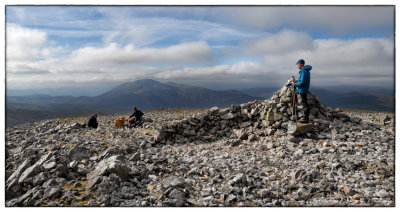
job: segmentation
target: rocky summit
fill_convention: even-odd
[[[250,102],[225,108],[195,109],[160,109],[145,112],[144,125],[139,128],[113,128],[113,122],[125,113],[98,117],[99,129],[85,128],[83,124],[88,117],[79,117],[49,120],[15,126],[6,130],[6,180],[5,184],[6,206],[138,206],[142,207],[157,206],[237,206],[255,207],[274,206],[394,206],[395,179],[394,174],[394,113],[343,112],[324,107],[312,93],[308,93],[311,121],[307,124],[297,123],[293,114],[292,89],[289,82],[267,100]],[[298,101],[296,111],[299,118],[305,115]]]

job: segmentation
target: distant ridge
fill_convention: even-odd
[[[218,91],[200,87],[186,85],[162,83],[151,79],[147,79],[124,83],[98,96],[86,98],[75,99],[77,104],[113,105],[126,106],[130,109],[133,104],[143,109],[151,109],[163,107],[186,107],[190,108],[197,107],[208,107],[217,106],[221,107],[228,106],[232,104],[238,104],[254,100],[259,98],[248,95],[236,90],[232,90]]]
[[[103,113],[98,111],[89,111],[91,110],[83,111],[67,111],[63,110],[53,111],[48,111],[30,110],[13,107],[7,107],[6,110],[6,128],[11,127],[20,124],[48,119],[60,118],[64,118],[76,116],[89,116],[94,114],[103,115]]]
[[[164,108],[209,108],[214,106],[225,107],[235,104],[240,104],[258,99],[267,99],[271,97],[276,88],[261,87],[241,90],[214,90],[201,87],[182,84],[172,82],[164,83],[149,79],[146,79],[123,83],[97,96],[92,97],[86,96],[77,97],[69,96],[53,96],[36,94],[27,96],[6,96],[6,123],[20,123],[51,118],[64,117],[75,114],[87,114],[88,111],[95,111],[107,114],[132,112],[131,106],[137,105],[141,110]],[[309,90],[319,98],[321,103],[326,106],[354,109],[387,112],[394,112],[394,95],[391,90],[375,87],[364,87],[356,86],[353,90],[350,86],[347,90],[332,88],[323,88],[313,87]]]

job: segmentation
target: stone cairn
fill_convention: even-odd
[[[197,114],[181,120],[175,120],[171,122],[167,122],[162,125],[155,137],[156,142],[164,143],[177,142],[184,143],[198,140],[205,141],[223,137],[236,137],[243,140],[247,139],[249,128],[256,128],[265,130],[266,135],[272,135],[283,132],[291,136],[301,136],[316,130],[313,124],[313,121],[321,122],[325,125],[336,118],[344,122],[350,121],[350,117],[344,113],[323,106],[317,97],[310,92],[307,95],[310,112],[310,118],[311,122],[307,124],[296,123],[292,112],[293,108],[292,101],[292,95],[293,89],[291,86],[291,80],[287,80],[289,81],[279,90],[274,93],[272,97],[264,101],[258,100],[238,105],[232,105],[227,108],[212,107],[206,114]],[[304,109],[300,102],[300,94],[297,94],[297,102],[296,107],[298,119],[304,116]],[[360,120],[351,120],[354,122],[360,122]]]

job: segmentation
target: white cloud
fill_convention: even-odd
[[[266,30],[277,29],[284,27],[292,28],[298,30],[323,30],[329,33],[341,34],[346,33],[356,33],[383,26],[393,27],[394,17],[394,6],[245,6],[239,7],[217,8],[211,13],[213,17],[218,17],[223,20],[241,25],[246,27]]]
[[[384,66],[393,66],[394,62],[394,43],[391,39],[387,39],[359,38],[361,39],[357,39],[345,41],[332,39],[333,40],[316,40],[315,42],[317,47],[318,47],[312,56],[314,57],[317,64],[330,65],[336,65],[341,64],[347,66],[352,66],[367,67],[371,66],[375,67]]]
[[[112,65],[116,65],[122,63],[127,64],[135,64],[150,63],[154,64],[161,63],[185,63],[202,62],[210,60],[212,55],[212,50],[206,42],[199,41],[201,42],[184,43],[163,48],[137,48],[132,45],[128,45],[124,47],[120,47],[117,43],[112,43],[104,48],[88,47],[82,48],[72,53],[68,63],[83,64],[93,64],[97,65],[101,64]]]
[[[13,24],[8,24],[6,32],[6,43],[7,47],[6,49],[7,59],[12,60],[31,60],[40,57],[40,50],[45,43],[47,38],[46,33],[38,30],[21,27]]]
[[[247,40],[242,43],[242,47],[246,52],[254,54],[273,54],[273,55],[302,50],[302,51],[307,50],[313,50],[314,46],[312,38],[307,34],[302,32],[298,32],[290,30],[284,30],[275,34],[271,34],[262,38],[254,40]]]
[[[246,76],[252,76],[262,74],[266,74],[268,71],[264,69],[259,63],[255,62],[250,62],[242,61],[235,64],[229,65],[220,65],[207,67],[193,68],[187,68],[175,70],[164,71],[160,73],[155,75],[156,78],[161,79],[197,79],[211,81],[216,78],[221,78],[223,79],[233,75],[238,76],[241,78],[246,78]]]
[[[260,62],[243,61],[225,65],[204,66],[204,61],[208,61],[213,55],[211,48],[204,42],[185,43],[164,48],[137,48],[132,45],[120,46],[114,43],[102,48],[98,47],[85,47],[73,52],[69,57],[51,58],[35,61],[7,61],[8,82],[33,83],[69,82],[122,81],[133,81],[137,79],[151,78],[166,81],[189,82],[199,85],[208,83],[227,84],[231,86],[246,87],[269,86],[279,86],[283,83],[292,75],[297,76],[297,69],[295,63],[299,58],[305,59],[307,64],[312,65],[312,86],[347,84],[387,86],[393,83],[394,68],[393,41],[389,39],[376,38],[363,38],[350,40],[328,39],[311,40],[307,33],[285,30],[275,34],[271,34],[262,39],[247,40],[241,45],[246,51],[263,56],[264,60]],[[201,67],[191,67],[186,63],[192,63],[196,66],[202,63]],[[300,41],[306,45],[297,46],[295,41]]]
[[[246,38],[256,37],[256,33],[248,30],[244,31],[234,26],[215,22],[215,23],[203,20],[177,19],[166,17],[155,17],[151,18],[147,17],[137,17],[121,16],[110,12],[106,14],[111,18],[108,21],[112,27],[112,29],[104,33],[104,39],[105,43],[115,42],[121,45],[131,44],[139,48],[145,47],[151,45],[159,45],[159,43],[166,43],[195,42],[201,40],[209,43],[237,41]]]
[[[35,62],[21,61],[11,61],[7,63],[7,74],[14,75],[26,75],[30,76],[35,75],[47,74],[51,73],[51,72],[39,63]]]
[[[116,69],[120,70],[129,69],[133,72],[138,70],[132,69],[139,64],[175,64],[198,63],[207,62],[212,59],[213,50],[203,41],[184,43],[168,46],[164,48],[137,48],[132,45],[120,46],[116,43],[112,43],[104,47],[84,47],[76,50],[66,56],[60,57],[57,53],[65,51],[62,47],[56,46],[46,46],[46,44],[51,43],[47,38],[46,33],[39,30],[34,30],[14,25],[9,25],[7,29],[7,71],[11,78],[13,74],[39,74],[52,72],[57,74],[70,73],[111,73]]]
[[[366,68],[371,67],[377,68],[386,66],[393,67],[394,61],[394,44],[392,40],[379,38],[361,38],[359,39],[348,40],[330,39],[319,39],[313,41],[314,49],[299,49],[296,51],[290,51],[279,54],[265,54],[264,56],[266,64],[276,65],[283,64],[288,64],[288,67],[292,66],[300,58],[302,58],[309,62],[319,66],[330,69],[333,67],[353,67],[357,66]]]
[[[393,26],[395,6],[350,6],[346,5],[340,6],[268,6],[256,5],[254,6],[247,6],[189,7],[129,7],[115,8],[99,7],[98,9],[109,18],[113,16],[117,20],[121,20],[125,18],[132,20],[151,14],[152,17],[166,17],[170,19],[181,20],[188,22],[195,20],[208,20],[212,23],[222,23],[244,27],[248,30],[250,29],[263,30],[280,29],[283,27],[308,30],[310,29],[323,30],[330,34],[335,33],[339,34],[344,33],[356,33],[360,31],[382,26]]]
[[[281,32],[271,37],[279,37],[280,41],[276,41],[275,45],[270,41],[268,49],[274,49],[275,54],[271,51],[266,51],[262,52],[262,49],[267,48],[264,40],[268,40],[270,36],[263,39],[248,41],[245,44],[251,43],[255,50],[263,54],[264,58],[264,64],[270,68],[276,70],[275,75],[280,76],[282,81],[286,76],[297,75],[296,61],[301,58],[305,60],[307,64],[313,65],[312,74],[312,82],[314,85],[341,84],[348,84],[386,86],[392,85],[394,80],[394,43],[392,39],[374,38],[364,38],[348,40],[330,39],[320,39],[309,41],[309,45],[302,49],[293,46],[292,50],[286,43],[293,43],[293,38],[308,37],[301,33],[291,32],[292,36],[278,36]],[[250,45],[243,45],[243,48],[249,48]],[[260,46],[259,50],[255,49]],[[285,38],[288,39],[285,43]]]

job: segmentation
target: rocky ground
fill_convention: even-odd
[[[285,120],[286,113],[284,108],[281,117],[274,114],[274,120],[265,117],[268,111],[278,111],[269,106],[273,98],[260,103],[233,106],[228,109],[167,109],[146,111],[144,127],[134,129],[113,129],[113,123],[121,114],[99,117],[99,128],[94,130],[80,127],[87,117],[50,120],[20,125],[6,130],[6,206],[194,206],[390,206],[394,206],[395,179],[394,174],[394,114],[380,113],[335,112],[328,109],[321,110],[314,116],[307,132],[296,135],[294,127],[301,128],[290,120]],[[321,114],[328,114],[329,120],[322,118]],[[240,117],[240,123],[234,117]]]

